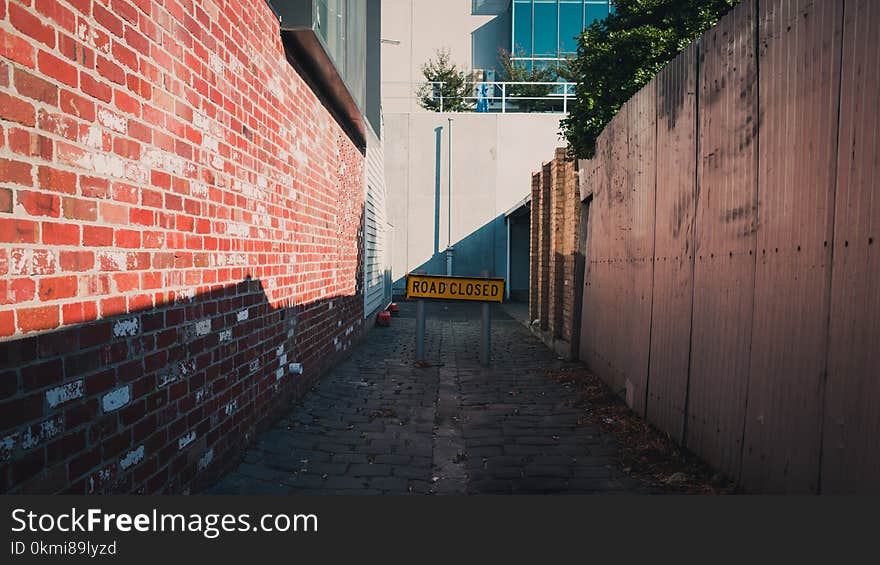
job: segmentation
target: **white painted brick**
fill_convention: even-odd
[[[163,387],[179,379],[179,375],[172,373],[168,373],[166,374],[162,374],[157,376],[157,389],[163,388]]]
[[[228,416],[232,415],[237,408],[237,399],[229,403],[224,406],[224,412],[226,416]]]
[[[226,329],[228,330],[223,330],[219,332],[219,339],[220,343],[222,343],[227,342],[232,340],[232,330],[230,329]]]
[[[45,392],[46,399],[50,407],[54,408],[64,403],[74,399],[83,397],[84,387],[84,382],[82,379],[49,390]]]
[[[212,448],[207,450],[207,451],[198,461],[198,470],[202,471],[208,467],[213,460],[214,455],[213,448]]]
[[[139,332],[139,318],[135,317],[133,318],[125,319],[115,322],[113,329],[114,336],[118,338],[125,337],[133,337]]]
[[[106,127],[120,133],[126,133],[127,129],[127,121],[124,116],[118,115],[105,109],[99,109],[97,116],[99,122]]]
[[[57,416],[34,426],[30,426],[24,433],[22,437],[21,445],[23,449],[30,449],[38,445],[44,441],[60,435],[64,431],[63,416]]]
[[[104,412],[106,413],[114,411],[128,404],[131,399],[130,385],[126,385],[110,392],[104,395],[102,399],[102,404]]]
[[[179,450],[182,450],[196,439],[197,434],[194,430],[181,437],[178,442]]]
[[[243,321],[248,320],[249,316],[249,309],[245,309],[240,311],[237,313],[237,319],[239,322]]]
[[[144,445],[140,445],[139,447],[129,452],[120,460],[119,465],[123,471],[128,469],[142,461],[144,458],[145,450]]]
[[[276,379],[276,381],[282,379],[284,376],[284,369],[282,368],[278,368],[275,373]]]
[[[203,336],[209,334],[211,330],[211,321],[212,320],[209,319],[200,321],[195,324],[196,334],[199,336]]]
[[[11,435],[0,438],[0,461],[5,461],[10,458],[17,442],[19,434],[16,433]]]

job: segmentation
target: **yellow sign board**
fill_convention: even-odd
[[[504,295],[504,278],[486,278],[408,274],[406,285],[406,296],[408,300],[419,299],[461,300],[487,302],[502,302]]]

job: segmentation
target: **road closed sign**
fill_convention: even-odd
[[[478,278],[451,276],[437,276],[429,275],[407,274],[406,295],[407,300],[422,299],[458,300],[489,302],[502,302],[504,294],[504,278]]]

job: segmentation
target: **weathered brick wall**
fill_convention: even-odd
[[[540,191],[538,200],[533,202],[533,206],[537,207],[539,220],[537,224],[533,224],[531,229],[537,229],[539,253],[537,257],[537,268],[539,277],[538,286],[538,317],[540,330],[547,330],[549,322],[550,263],[551,237],[550,215],[551,174],[550,163],[546,163],[542,166]]]
[[[540,285],[539,256],[540,243],[539,234],[540,210],[541,172],[532,173],[530,217],[530,264],[529,299],[529,323],[539,319],[539,289]]]
[[[566,159],[565,149],[556,149],[554,159],[544,164],[541,171],[532,175],[531,269],[533,274],[531,282],[530,309],[531,318],[540,320],[540,333],[544,339],[566,357],[574,357],[577,353],[577,344],[573,343],[575,333],[574,324],[581,322],[576,316],[576,284],[578,256],[582,251],[579,239],[580,215],[580,199],[575,163]]]
[[[253,434],[355,340],[362,330],[361,264],[363,157],[285,57],[276,19],[263,0],[0,0],[0,492],[184,492],[195,489],[232,463]],[[289,363],[303,363],[304,375],[288,374]]]

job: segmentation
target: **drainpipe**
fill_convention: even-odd
[[[451,221],[452,199],[452,126],[452,118],[448,118],[448,171],[447,218],[448,224],[447,231],[448,237],[446,253],[446,272],[447,276],[451,276],[453,271],[452,267],[453,255],[453,248],[451,244]]]

